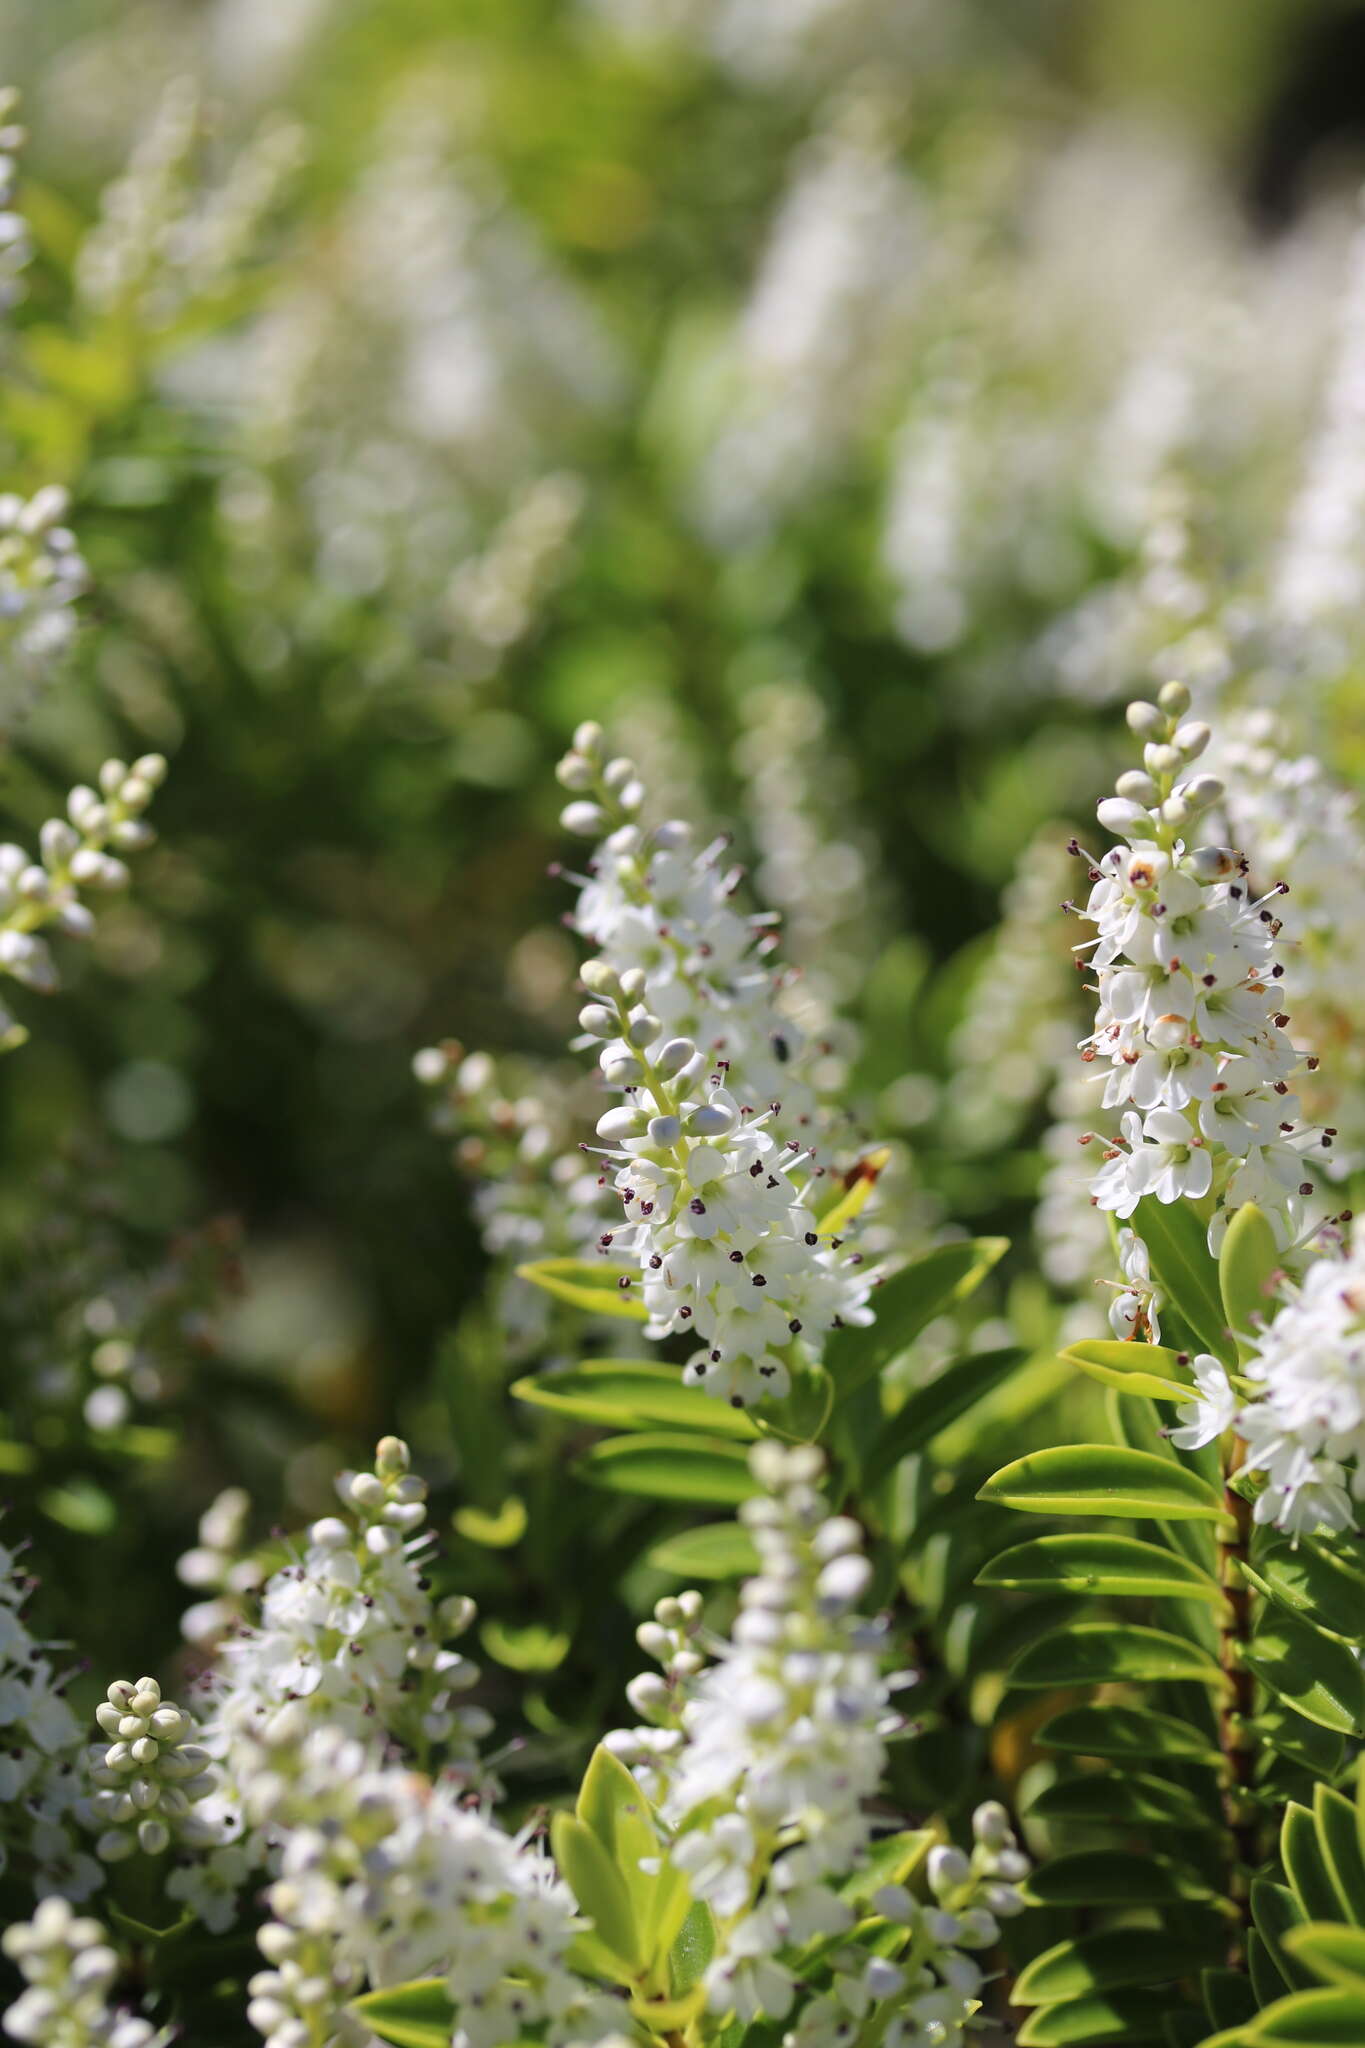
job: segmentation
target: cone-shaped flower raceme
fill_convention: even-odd
[[[716,2016],[787,2018],[795,2009],[809,1945],[833,1942],[831,1987],[805,2006],[789,2040],[829,2048],[866,2024],[895,2025],[899,2040],[958,2041],[981,1975],[964,1950],[988,1946],[997,1938],[996,1915],[1021,1908],[1011,1882],[1027,1872],[1000,1809],[982,1810],[974,1859],[946,1847],[931,1853],[927,1875],[936,1903],[927,1907],[900,1884],[887,1886],[870,1901],[875,1929],[900,1928],[902,1940],[878,1939],[873,1953],[843,1883],[864,1862],[872,1831],[867,1805],[885,1775],[887,1737],[902,1729],[882,1667],[888,1647],[886,1627],[855,1612],[872,1578],[856,1522],[830,1514],[818,1486],[824,1462],[818,1449],[756,1446],[751,1467],[766,1491],[740,1510],[760,1557],[760,1574],[745,1584],[732,1638],[709,1664],[701,1651],[699,1596],[664,1601],[638,1634],[664,1672],[634,1680],[629,1697],[646,1724],[608,1739],[618,1755],[635,1768],[673,1833],[671,1856],[716,1917],[717,1946],[705,1979],[709,2007]]]
[[[156,835],[142,815],[167,771],[161,755],[146,755],[129,767],[117,759],[104,762],[99,775],[99,791],[80,784],[69,792],[66,817],[50,819],[41,827],[39,861],[17,844],[0,844],[0,971],[44,994],[59,987],[57,967],[42,931],[50,927],[77,938],[89,937],[96,919],[82,895],[115,892],[127,886],[130,873],[121,855],[147,847]],[[0,1052],[21,1044],[29,1034],[0,1009]]]
[[[1167,1204],[1187,1199],[1204,1205],[1214,1250],[1231,1215],[1242,1202],[1256,1201],[1271,1219],[1281,1245],[1291,1242],[1300,1229],[1302,1198],[1312,1192],[1302,1155],[1322,1138],[1302,1125],[1291,1085],[1299,1059],[1286,1033],[1275,947],[1282,926],[1273,905],[1286,887],[1280,882],[1259,902],[1251,897],[1244,859],[1230,847],[1194,843],[1198,818],[1221,800],[1224,786],[1214,777],[1186,773],[1208,742],[1208,727],[1184,718],[1190,699],[1182,683],[1167,683],[1157,704],[1131,704],[1128,724],[1144,742],[1144,767],[1120,776],[1116,795],[1098,806],[1099,823],[1124,838],[1091,867],[1092,891],[1081,915],[1099,930],[1091,955],[1099,1002],[1095,1030],[1082,1046],[1085,1060],[1105,1063],[1104,1108],[1121,1112],[1121,1136],[1107,1144],[1090,1188],[1097,1206],[1127,1220],[1145,1195]]]
[[[91,1824],[101,1829],[95,1847],[103,1861],[119,1861],[140,1850],[159,1855],[175,1838],[193,1846],[214,1841],[213,1827],[197,1822],[192,1808],[214,1788],[208,1752],[189,1738],[199,1734],[193,1715],[163,1697],[156,1679],[143,1677],[134,1682],[114,1681],[95,1716],[109,1742],[92,1747],[87,1765],[94,1789],[86,1810]]]
[[[743,919],[730,903],[741,876],[719,864],[724,843],[694,856],[687,826],[669,822],[647,833],[636,821],[645,793],[629,761],[605,759],[600,729],[584,725],[558,772],[577,797],[563,812],[568,829],[602,839],[580,893],[574,923],[599,949],[581,975],[590,998],[579,1019],[587,1042],[598,1046],[602,1077],[624,1100],[599,1119],[624,1220],[598,1240],[602,1254],[633,1264],[619,1283],[642,1298],[655,1339],[681,1330],[699,1341],[685,1379],[741,1407],[789,1391],[791,1364],[834,1326],[870,1321],[869,1277],[858,1254],[821,1230],[813,1198],[825,1175],[809,1143],[822,1128],[795,1032],[779,1006],[780,982],[758,956],[769,946],[768,919]]]

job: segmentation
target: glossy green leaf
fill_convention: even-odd
[[[1042,1589],[1119,1597],[1164,1596],[1218,1604],[1223,1597],[1213,1577],[1190,1561],[1161,1546],[1124,1535],[1070,1532],[1040,1537],[1015,1546],[990,1561],[977,1576],[978,1585]]]
[[[1222,1509],[1216,1492],[1195,1474],[1165,1458],[1120,1446],[1083,1444],[1038,1450],[1001,1469],[979,1490],[978,1499],[1033,1513],[1128,1518],[1218,1519]]]
[[[1248,1569],[1248,1576],[1264,1594],[1308,1622],[1354,1641],[1365,1634],[1365,1590],[1355,1573],[1347,1571],[1310,1543],[1276,1539],[1256,1550],[1254,1569]]]
[[[685,1580],[721,1581],[745,1576],[758,1570],[759,1559],[749,1532],[736,1521],[706,1524],[664,1539],[646,1552],[646,1561],[655,1569]]]
[[[1338,1911],[1338,1900],[1335,1886],[1322,1854],[1314,1815],[1300,1803],[1290,1800],[1285,1811],[1280,1832],[1280,1852],[1286,1875],[1304,1914],[1313,1921],[1336,1919]]]
[[[604,1263],[569,1257],[553,1257],[521,1265],[516,1268],[518,1276],[571,1305],[597,1315],[640,1322],[648,1321],[648,1312],[637,1291],[632,1292],[634,1276],[619,1268],[610,1268]],[[632,1283],[622,1287],[622,1280]]]
[[[858,1869],[838,1886],[840,1897],[866,1911],[878,1890],[892,1884],[909,1885],[940,1837],[933,1828],[900,1831],[879,1838],[870,1845]]]
[[[527,1376],[514,1383],[510,1392],[521,1401],[595,1425],[633,1431],[663,1426],[747,1441],[755,1440],[759,1433],[749,1411],[735,1409],[696,1388],[684,1386],[679,1368],[656,1361],[589,1360],[567,1371]]]
[[[1171,1401],[1188,1400],[1192,1384],[1188,1367],[1179,1364],[1180,1354],[1166,1347],[1129,1341],[1094,1340],[1072,1345],[1061,1353],[1062,1359],[1095,1381],[1117,1388],[1120,1392]]]
[[[1099,1757],[1128,1758],[1167,1758],[1196,1762],[1218,1762],[1220,1754],[1210,1739],[1186,1721],[1107,1700],[1104,1704],[1067,1709],[1048,1720],[1035,1736],[1039,1746]]]
[[[646,1962],[626,1882],[610,1854],[590,1827],[573,1815],[559,1811],[551,1820],[551,1844],[557,1865],[584,1916],[591,1922],[596,1935],[624,1962],[639,1970]]]
[[[636,1924],[647,1925],[652,1913],[659,1873],[642,1869],[643,1863],[658,1863],[661,1856],[661,1837],[650,1812],[648,1800],[630,1770],[601,1743],[593,1753],[583,1777],[575,1809],[578,1820],[594,1834],[624,1882]]]
[[[612,1491],[653,1500],[684,1501],[705,1505],[736,1505],[760,1490],[750,1474],[744,1450],[724,1442],[708,1443],[694,1437],[642,1434],[609,1439],[593,1446],[574,1463],[573,1471],[592,1484]]]
[[[1313,1814],[1323,1861],[1331,1877],[1338,1901],[1338,1916],[1357,1925],[1365,1925],[1365,1855],[1361,1847],[1358,1815],[1355,1806],[1340,1793],[1320,1782],[1314,1789]]]
[[[1210,1961],[1221,1945],[1217,1935],[1181,1933],[1168,1927],[1158,1935],[1129,1927],[1063,1941],[1032,1960],[1019,1975],[1010,1994],[1012,2005],[1036,2006],[1085,1997],[1091,1993],[1174,1980]]]
[[[1104,2048],[1104,2044],[1127,2042],[1148,2044],[1162,2041],[1162,2019],[1172,2010],[1170,1992],[1137,1988],[1108,1994],[1097,1994],[1034,2010],[1028,2014],[1015,2037],[1019,2048]]]
[[[1221,1686],[1224,1678],[1217,1660],[1197,1645],[1165,1631],[1114,1621],[1078,1621],[1030,1645],[1009,1671],[1011,1685],[1033,1688],[1061,1688],[1087,1684],[1191,1680]]]
[[[1127,1771],[1106,1771],[1060,1780],[1041,1791],[1033,1801],[1029,1811],[1039,1819],[1198,1829],[1222,1825],[1213,1800],[1202,1801],[1192,1792],[1149,1775]]]
[[[448,1994],[444,1979],[426,1979],[367,1993],[350,2002],[349,2010],[358,2015],[370,2032],[397,2048],[448,2048],[456,2025],[456,2010]]]
[[[1038,1865],[1020,1887],[1029,1902],[1041,1906],[1092,1908],[1111,1905],[1131,1908],[1205,1902],[1213,1896],[1207,1881],[1162,1857],[1148,1854],[1138,1858],[1126,1851],[1099,1849],[1076,1851],[1052,1857]]]
[[[872,1488],[904,1458],[924,1449],[934,1437],[996,1388],[1025,1361],[1026,1354],[1015,1347],[972,1354],[945,1369],[931,1384],[915,1390],[897,1412],[888,1418],[865,1462],[861,1485]]]
[[[1147,1246],[1154,1275],[1201,1346],[1230,1365],[1236,1364],[1236,1351],[1228,1332],[1216,1261],[1208,1251],[1206,1224],[1187,1201],[1163,1204],[1151,1195],[1139,1201],[1132,1226]]]
[[[1274,2048],[1360,2048],[1365,2039],[1365,1986],[1361,1990],[1327,1989],[1298,1993],[1267,2008],[1245,2031],[1251,2044],[1274,2044]]]
[[[1251,1911],[1256,1933],[1264,1943],[1270,1959],[1285,1989],[1307,1987],[1313,1982],[1311,1973],[1293,1957],[1285,1945],[1285,1937],[1292,1928],[1305,1924],[1308,1918],[1291,1889],[1266,1877],[1257,1877],[1252,1880],[1250,1891]]]
[[[1247,1665],[1281,1702],[1315,1724],[1346,1734],[1359,1734],[1365,1724],[1365,1677],[1351,1652],[1282,1610],[1267,1611],[1245,1653]]]
[[[1316,1774],[1331,1776],[1339,1769],[1345,1742],[1341,1734],[1309,1721],[1277,1701],[1270,1700],[1261,1705],[1253,1718],[1252,1727],[1259,1739],[1279,1755]]]
[[[1007,1250],[1007,1239],[985,1238],[941,1245],[909,1261],[876,1292],[876,1320],[865,1328],[837,1331],[825,1347],[824,1362],[836,1385],[836,1400],[841,1402],[902,1354],[935,1318],[970,1295]]]
[[[675,1996],[681,1996],[699,1983],[715,1952],[716,1940],[714,1920],[709,1907],[700,1901],[690,1906],[671,1949],[670,1962],[672,1988]]]
[[[1275,1279],[1282,1262],[1271,1224],[1255,1203],[1244,1203],[1235,1211],[1225,1233],[1218,1260],[1219,1285],[1225,1320],[1237,1338],[1244,1340],[1261,1326],[1274,1309]]]
[[[1286,1949],[1325,1981],[1352,1985],[1365,1992],[1365,1931],[1358,1926],[1311,1922],[1289,1931],[1284,1937]]]

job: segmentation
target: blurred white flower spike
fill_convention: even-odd
[[[776,943],[769,916],[743,917],[732,905],[744,874],[727,862],[724,839],[695,854],[687,825],[673,820],[648,830],[638,822],[647,795],[631,761],[608,758],[601,728],[587,723],[559,767],[560,780],[575,794],[562,816],[567,830],[601,841],[583,877],[573,923],[598,950],[581,971],[589,1000],[581,1012],[582,1044],[596,1046],[603,1080],[624,1099],[596,1122],[624,1220],[599,1236],[599,1251],[630,1266],[618,1283],[643,1301],[654,1340],[679,1332],[699,1341],[683,1372],[685,1380],[741,1408],[789,1393],[795,1364],[833,1328],[870,1323],[872,1278],[860,1254],[822,1226],[815,1199],[827,1175],[817,1153],[827,1122],[807,1074],[808,1051],[780,1004],[783,978],[764,962]]]

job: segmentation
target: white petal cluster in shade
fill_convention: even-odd
[[[792,1362],[834,1327],[870,1322],[870,1280],[859,1253],[821,1229],[813,1199],[825,1175],[809,1142],[823,1127],[792,1024],[776,1004],[781,982],[761,957],[771,946],[768,918],[742,918],[731,904],[742,875],[721,862],[723,841],[695,856],[686,826],[670,823],[647,835],[635,821],[645,796],[632,762],[606,759],[601,729],[585,724],[560,768],[561,780],[577,794],[563,815],[568,829],[602,839],[581,890],[574,923],[599,949],[581,975],[591,999],[579,1015],[585,1043],[596,1046],[603,1081],[624,1099],[597,1121],[624,1221],[598,1238],[601,1252],[632,1264],[619,1283],[643,1300],[654,1339],[682,1331],[699,1342],[684,1372],[688,1381],[740,1407],[789,1391]]]
[[[81,1727],[65,1697],[66,1675],[54,1668],[50,1646],[35,1639],[24,1619],[24,1608],[37,1582],[23,1573],[18,1552],[0,1544],[0,1870],[11,1860],[35,1871],[39,1889],[77,1900],[87,1899],[104,1882],[100,1864],[86,1849],[76,1822],[76,1809],[83,1791]]]
[[[1098,1002],[1094,1032],[1081,1045],[1085,1060],[1104,1063],[1103,1106],[1121,1112],[1120,1136],[1108,1144],[1090,1187],[1097,1206],[1127,1220],[1145,1195],[1164,1203],[1211,1198],[1210,1244],[1216,1250],[1228,1218],[1242,1202],[1255,1201],[1265,1210],[1284,1246],[1301,1228],[1302,1199],[1314,1186],[1305,1176],[1304,1153],[1331,1139],[1303,1125],[1292,1086],[1301,1062],[1289,1037],[1277,944],[1282,922],[1270,905],[1287,886],[1279,882],[1261,900],[1252,897],[1245,858],[1226,846],[1191,844],[1189,831],[1225,794],[1218,778],[1185,772],[1209,742],[1208,726],[1184,719],[1190,696],[1182,683],[1167,683],[1157,704],[1130,705],[1129,726],[1144,742],[1143,767],[1120,776],[1116,795],[1098,806],[1100,824],[1124,837],[1097,862],[1089,856],[1092,890],[1081,914],[1099,933],[1089,946]]]
[[[11,1924],[3,1934],[3,1950],[25,1979],[25,1989],[3,2015],[4,2032],[13,2040],[40,2048],[163,2048],[170,2037],[139,2016],[116,2010],[109,2002],[119,1972],[119,1960],[100,1921],[74,1914],[66,1899],[54,1895],[41,1900],[30,1921]]]
[[[699,1596],[665,1600],[639,1632],[640,1644],[663,1668],[633,1681],[628,1696],[645,1724],[608,1738],[613,1751],[634,1768],[674,1832],[671,1857],[715,1915],[718,1943],[705,1979],[709,2009],[719,2017],[787,2019],[798,2005],[800,1951],[814,1939],[852,1937],[856,1916],[840,1885],[864,1861],[873,1833],[867,1806],[885,1775],[887,1738],[903,1729],[891,1703],[898,1680],[885,1677],[887,1625],[857,1614],[872,1578],[856,1522],[830,1512],[819,1486],[825,1463],[818,1449],[765,1443],[751,1453],[752,1470],[765,1491],[739,1511],[759,1553],[760,1573],[745,1583],[731,1637],[709,1662],[701,1650]],[[805,2048],[830,2048],[848,2038],[850,2019],[900,2043],[960,2041],[982,1975],[968,1952],[998,1939],[998,1917],[1022,1910],[1015,1883],[1028,1872],[1000,1807],[979,1810],[974,1856],[943,1846],[929,1856],[929,1906],[898,1885],[884,1886],[872,1899],[872,1913],[911,1932],[906,1963],[891,1963],[851,1939],[833,1949],[830,1990],[805,2005],[787,2041]]]
[[[1286,1300],[1255,1340],[1255,1350],[1240,1369],[1251,1386],[1250,1398],[1239,1397],[1216,1359],[1202,1356],[1194,1362],[1199,1396],[1189,1421],[1173,1441],[1198,1446],[1233,1425],[1246,1444],[1245,1469],[1265,1479],[1254,1506],[1255,1520],[1292,1532],[1345,1529],[1357,1523],[1356,1504],[1365,1499],[1365,1232],[1357,1228],[1350,1248],[1319,1255],[1298,1284],[1285,1282]]]
[[[66,816],[47,820],[40,830],[38,860],[17,843],[0,844],[0,972],[43,994],[60,986],[56,961],[42,932],[49,928],[75,938],[88,938],[95,928],[95,914],[83,897],[120,891],[131,878],[122,854],[146,848],[156,836],[143,814],[168,771],[163,756],[150,754],[129,765],[111,758],[100,767],[98,789],[79,784],[68,793]],[[0,1007],[0,1053],[24,1043],[28,1032]],[[0,541],[0,581],[3,577],[3,545]],[[3,524],[3,503],[0,499],[0,528]]]
[[[343,2007],[364,1987],[439,1976],[458,2010],[453,2040],[461,2048],[491,2048],[532,2035],[552,2044],[599,2039],[619,2028],[620,2004],[584,1985],[565,1960],[577,1926],[574,1905],[547,1858],[523,1836],[509,1836],[469,1803],[457,1782],[429,1782],[378,1758],[372,1746],[333,1727],[318,1727],[298,1702],[275,1717],[263,1736],[259,1766],[251,1775],[248,1819],[283,1841],[278,1874],[266,1894],[270,1917],[257,1939],[268,1966],[250,1980],[248,2018],[271,2048],[307,2048],[310,2042],[351,2038]]]

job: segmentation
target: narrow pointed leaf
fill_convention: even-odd
[[[945,1369],[932,1383],[913,1392],[901,1408],[887,1420],[865,1462],[861,1485],[873,1487],[904,1458],[925,1448],[934,1437],[992,1391],[1020,1365],[1027,1354],[1015,1347],[972,1354]]]
[[[560,1811],[552,1817],[551,1840],[555,1860],[582,1913],[591,1923],[596,1935],[623,1961],[637,1969],[645,1964],[640,1938],[626,1884],[613,1859],[590,1828],[574,1816]]]
[[[1352,1652],[1281,1610],[1267,1612],[1244,1655],[1248,1666],[1283,1704],[1314,1723],[1344,1734],[1359,1735],[1365,1725],[1365,1678]]]
[[[1197,1475],[1158,1455],[1113,1445],[1073,1445],[1040,1450],[1018,1460],[996,1473],[979,1491],[977,1498],[1031,1513],[1153,1519],[1218,1519],[1222,1508],[1217,1493]]]
[[[664,1539],[646,1553],[646,1561],[657,1570],[682,1579],[716,1581],[742,1577],[758,1570],[759,1559],[748,1531],[737,1522],[709,1523]]]
[[[1094,1340],[1070,1346],[1060,1354],[1063,1360],[1094,1380],[1116,1388],[1119,1392],[1170,1401],[1189,1400],[1193,1383],[1188,1367],[1180,1364],[1180,1354],[1165,1347],[1129,1341]]]
[[[1188,1560],[1164,1547],[1127,1536],[1087,1532],[1047,1535],[1015,1546],[990,1561],[977,1576],[976,1584],[1123,1597],[1163,1596],[1219,1604],[1223,1596],[1213,1577]]]
[[[1019,1975],[1011,1993],[1012,2005],[1037,2006],[1124,1987],[1165,1982],[1180,1977],[1210,1961],[1220,1948],[1219,1935],[1181,1933],[1168,1928],[1157,1939],[1130,1928],[1066,1940],[1033,1959]]]
[[[1162,1857],[1147,1855],[1137,1859],[1125,1850],[1082,1850],[1055,1856],[1037,1866],[1020,1887],[1029,1903],[1044,1906],[1088,1908],[1113,1905],[1132,1908],[1208,1901],[1214,1895],[1208,1882]]]
[[[1305,1541],[1296,1546],[1288,1540],[1275,1540],[1256,1551],[1254,1569],[1247,1572],[1260,1591],[1301,1619],[1353,1641],[1365,1633],[1365,1589],[1355,1573],[1349,1572]]]
[[[1029,1812],[1043,1820],[1070,1820],[1123,1826],[1138,1825],[1187,1829],[1214,1828],[1221,1824],[1215,1803],[1147,1774],[1119,1771],[1092,1773],[1059,1781],[1040,1792],[1033,1801]]]
[[[573,1257],[553,1257],[517,1266],[517,1275],[553,1296],[583,1310],[605,1317],[647,1322],[649,1313],[638,1295],[637,1276],[623,1268]]]
[[[1181,1201],[1165,1205],[1152,1196],[1145,1196],[1138,1204],[1132,1225],[1149,1250],[1153,1273],[1202,1347],[1229,1365],[1236,1364],[1236,1351],[1228,1333],[1216,1262],[1208,1251],[1206,1226],[1189,1203]]]
[[[1320,1783],[1314,1789],[1314,1818],[1323,1859],[1332,1879],[1338,1900],[1338,1916],[1359,1926],[1365,1926],[1365,1857],[1362,1853],[1358,1830],[1356,1808],[1343,1795],[1330,1787]]]
[[[640,1867],[645,1863],[659,1863],[665,1854],[661,1835],[654,1823],[646,1796],[634,1776],[610,1750],[600,1743],[591,1757],[581,1785],[576,1806],[577,1818],[596,1836],[623,1879],[636,1923],[644,1926],[651,1917],[659,1876]]]
[[[1216,1746],[1186,1721],[1107,1700],[1103,1705],[1075,1707],[1055,1715],[1040,1728],[1035,1738],[1041,1747],[1100,1757],[1127,1758],[1166,1758],[1214,1764],[1220,1760]]]
[[[1365,1931],[1356,1926],[1312,1922],[1289,1931],[1284,1938],[1286,1949],[1326,1982],[1351,1985],[1365,1993]]]
[[[1275,2048],[1360,2048],[1365,2039],[1365,1986],[1360,1991],[1341,1989],[1311,1990],[1283,2000],[1263,2011],[1247,2030],[1247,2037],[1255,2048],[1273,2043]]]
[[[1291,1801],[1286,1808],[1280,1833],[1280,1853],[1287,1877],[1303,1913],[1312,1921],[1332,1920],[1337,1917],[1338,1901],[1335,1887],[1322,1855],[1313,1814],[1299,1802]]]
[[[603,1489],[653,1500],[685,1501],[706,1505],[736,1505],[759,1491],[749,1471],[744,1451],[735,1445],[689,1437],[644,1433],[610,1439],[592,1446],[571,1468],[582,1478]]]
[[[1171,2010],[1170,1992],[1138,1988],[1106,1994],[1096,1994],[1037,2009],[1027,2016],[1015,2037],[1020,2048],[1104,2048],[1104,2044],[1127,2042],[1153,2043],[1162,2041],[1162,2020]]]
[[[1164,1631],[1109,1620],[1074,1623],[1030,1645],[1010,1669],[1010,1684],[1033,1688],[1060,1688],[1089,1684],[1188,1680],[1222,1686],[1224,1677],[1217,1660],[1201,1647]]]
[[[754,1441],[759,1433],[749,1411],[737,1410],[701,1391],[684,1385],[678,1368],[655,1361],[590,1360],[568,1371],[527,1376],[514,1383],[510,1391],[521,1401],[591,1424],[629,1431],[663,1426],[747,1441]]]
[[[426,1979],[367,1993],[352,2001],[348,2009],[359,2016],[369,2031],[395,2048],[448,2048],[456,2025],[456,2012],[443,1979]]]
[[[840,1402],[879,1373],[914,1342],[932,1320],[969,1296],[1006,1251],[1007,1239],[987,1238],[946,1244],[912,1259],[878,1289],[875,1297],[876,1319],[870,1327],[837,1331],[825,1347],[824,1362],[835,1383]]]

